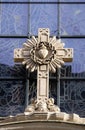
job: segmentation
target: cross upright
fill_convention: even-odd
[[[56,68],[60,68],[64,63],[65,62],[71,62],[73,58],[73,49],[71,48],[64,48],[64,43],[61,42],[61,40],[56,38],[56,36],[50,37],[50,32],[48,28],[39,28],[38,34],[38,38],[35,38],[33,35],[31,39],[27,39],[27,41],[23,44],[23,48],[18,48],[14,50],[14,61],[17,62],[22,62],[22,64],[26,64],[26,67],[29,71],[33,72],[31,71],[37,70],[37,98],[35,102],[34,103],[34,108],[32,106],[31,109],[32,111],[32,108],[38,110],[39,111],[53,111],[55,110],[53,98],[49,99],[49,71],[54,72],[56,72]],[[30,107],[29,110],[30,112]]]

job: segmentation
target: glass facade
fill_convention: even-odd
[[[56,36],[57,38],[61,38],[64,43],[65,43],[65,47],[73,48],[74,50],[74,55],[73,62],[71,63],[67,63],[63,66],[61,70],[60,81],[60,106],[62,111],[69,112],[71,113],[74,112],[80,115],[85,117],[85,82],[85,28],[85,0],[30,0],[0,0],[0,116],[16,115],[16,114],[24,111],[26,102],[26,83],[27,77],[25,68],[21,65],[20,64],[16,65],[15,64],[13,60],[13,52],[15,48],[21,48],[26,39],[31,37],[33,35],[37,36],[38,30],[38,28],[49,28],[50,30],[51,36]],[[55,103],[57,103],[57,98],[56,94],[57,92],[56,85],[57,87],[56,74],[50,76],[50,96],[55,98]],[[32,74],[30,79],[29,98],[37,96],[36,95],[36,84],[35,80],[31,80],[31,78],[36,77],[35,74]],[[69,109],[72,107],[72,110]],[[51,81],[56,80],[53,82]],[[82,107],[82,112],[81,110]]]

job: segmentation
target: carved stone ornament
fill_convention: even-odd
[[[63,66],[64,62],[62,58],[63,57],[59,57],[57,51],[58,48],[63,49],[64,44],[60,42],[62,41],[60,39],[56,39],[55,35],[52,39],[51,37],[49,42],[38,42],[37,37],[36,39],[33,35],[31,41],[29,38],[26,42],[26,43],[23,44],[23,48],[22,53],[24,57],[24,61],[21,63],[26,64],[26,68],[29,68],[30,71],[35,71],[33,70],[37,69],[37,65],[42,64],[49,64],[49,67],[50,71],[55,72],[56,70],[56,68],[60,68],[62,64]],[[24,52],[28,51],[28,53],[27,54]],[[66,51],[65,53],[67,53]]]
[[[37,70],[37,99],[33,101],[32,102],[30,105],[29,104],[24,113],[29,112],[36,112],[34,111],[43,112],[60,112],[60,111],[59,107],[54,105],[54,99],[50,98],[49,97],[49,70],[52,72],[56,72],[56,68],[60,68],[64,63],[65,62],[71,62],[73,57],[73,49],[71,48],[64,48],[64,43],[61,42],[61,39],[57,39],[56,36],[50,37],[50,30],[47,28],[40,28],[39,27],[38,36],[36,39],[33,35],[31,39],[27,39],[27,41],[23,44],[23,48],[21,49],[19,48],[14,50],[14,58],[15,62],[22,62],[23,65],[26,65],[26,68],[30,70],[29,71],[33,72],[31,71]]]
[[[32,99],[31,105],[29,105],[25,111],[25,115],[26,113],[29,114],[31,112],[32,113],[36,112],[34,111],[39,112],[60,112],[60,108],[58,106],[54,105],[54,99],[52,98],[50,98],[46,100],[36,100]]]
[[[22,129],[22,130],[26,128],[27,130],[27,127],[25,127],[27,122],[30,122],[37,121],[39,126],[39,122],[43,123],[42,122],[42,121],[46,123],[48,121],[52,121],[52,127],[49,128],[55,129],[54,128],[54,121],[62,121],[66,124],[65,122],[75,123],[80,124],[81,122],[84,126],[85,122],[85,120],[84,118],[80,118],[77,114],[68,114],[60,111],[60,108],[54,104],[54,100],[53,98],[49,98],[49,70],[53,72],[57,71],[56,70],[56,68],[60,68],[64,63],[65,62],[71,62],[73,58],[73,49],[71,48],[64,48],[64,43],[61,42],[61,40],[56,38],[56,36],[50,37],[50,33],[48,28],[40,28],[38,32],[38,36],[36,39],[33,35],[32,38],[27,40],[23,45],[23,48],[18,48],[14,50],[14,58],[15,62],[22,62],[22,63],[27,66],[25,67],[31,71],[33,71],[37,69],[37,98],[32,100],[30,105],[28,105],[23,114],[20,114],[14,117],[10,116],[11,117],[7,117],[7,119],[3,121],[1,121],[0,128],[4,125],[7,127],[5,127],[7,130],[9,123],[12,130],[13,126],[12,124],[16,125],[20,123],[20,130]],[[44,129],[40,124],[40,129]],[[58,128],[59,129],[62,124],[62,122]],[[67,128],[64,130],[69,129],[67,125]],[[24,127],[22,123],[26,123],[24,125]],[[21,123],[22,125],[23,128],[21,128]],[[33,130],[34,128],[36,129],[34,125]],[[14,127],[14,129],[18,129],[16,128]],[[46,129],[47,130],[47,126]]]

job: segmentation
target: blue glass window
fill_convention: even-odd
[[[0,35],[27,35],[28,31],[28,5],[26,4],[1,4],[0,7]]]
[[[85,0],[59,0],[62,2],[85,2]]]
[[[73,58],[73,62],[69,64],[73,65],[72,66],[73,72],[77,72],[77,73],[85,71],[85,52],[84,54],[85,46],[85,39],[84,38],[80,39],[79,38],[73,39],[75,38],[70,39],[66,38],[68,39],[62,39],[65,44],[65,47],[68,48],[73,48],[74,50]],[[74,68],[75,65],[77,65],[77,68]]]
[[[23,43],[24,43],[26,39],[22,39],[21,37],[21,39],[19,38],[15,39],[17,38],[1,38],[0,41],[0,62],[1,64],[5,64],[11,66],[15,64],[14,61],[13,57],[14,53],[13,55],[14,51],[14,49],[17,48],[21,48]]]
[[[85,26],[85,5],[83,4],[63,4],[60,6],[61,12],[61,16],[60,17],[61,21],[60,19],[61,29],[61,35],[85,35],[85,28],[84,30]]]
[[[0,0],[3,2],[28,2],[30,0]]]
[[[20,43],[22,45],[25,39],[23,38],[28,38],[29,35],[37,35],[38,33],[38,28],[50,28],[50,31],[51,35],[57,35],[58,31],[58,5],[56,4],[50,4],[49,2],[53,2],[52,0],[48,0],[44,2],[47,2],[46,4],[38,3],[39,4],[31,3],[28,2],[38,2],[40,1],[39,0],[24,0],[26,1],[20,0],[2,0],[0,4],[0,40],[0,62],[1,64],[14,65],[13,58],[13,53],[14,49],[19,47]],[[55,0],[53,1],[55,2]],[[17,36],[17,40],[16,38]]]
[[[74,96],[80,94],[78,95],[82,97],[81,98],[80,106],[78,106],[78,111],[83,115],[81,111],[80,112],[81,107],[81,103],[83,108],[82,111],[85,107],[84,108],[85,100],[85,96],[81,95],[85,95],[85,88],[79,90],[78,88],[81,88],[82,84],[84,86],[85,75],[84,70],[85,72],[85,52],[84,54],[85,46],[85,0],[0,0],[0,104],[0,116],[15,115],[18,113],[23,112],[25,107],[25,96],[26,75],[26,71],[24,67],[15,65],[13,58],[14,49],[17,48],[22,48],[23,43],[27,40],[26,39],[32,35],[37,35],[38,33],[38,28],[49,28],[50,30],[51,36],[56,35],[56,36],[61,38],[64,43],[65,41],[65,47],[68,48],[73,48],[74,50],[73,62],[71,63],[67,63],[68,66],[62,67],[62,68],[63,78],[65,78],[62,83],[62,77],[61,80],[61,92],[63,87],[63,99],[61,96],[62,109],[68,109],[67,113],[68,112],[69,112],[68,106],[73,109],[69,104],[73,104],[71,98],[69,98],[72,90],[76,92],[76,94],[73,96],[71,95],[72,98],[76,97],[74,101],[76,104],[76,98],[80,99],[76,96]],[[84,81],[80,83],[75,80],[74,79],[68,80],[72,75],[79,75],[83,75]],[[55,81],[55,85],[51,85],[54,90],[55,92],[57,82]],[[77,106],[79,102],[77,99]],[[73,83],[74,81],[78,82],[77,83]],[[70,68],[70,71],[66,69]],[[63,69],[65,73],[66,74],[63,73]],[[68,77],[66,80],[66,75]],[[55,93],[52,92],[54,95]],[[9,78],[10,80],[7,79]],[[34,80],[33,83],[34,85]],[[56,100],[56,95],[55,98]]]
[[[30,12],[31,16],[30,19],[31,17],[31,34],[33,35],[37,35],[38,29],[39,28],[49,28],[51,33],[51,35],[56,35],[57,29],[57,25],[58,17],[57,12],[58,14],[57,9],[57,5],[55,4],[32,4],[31,7],[31,14]]]
[[[32,2],[57,2],[59,0],[29,0]]]

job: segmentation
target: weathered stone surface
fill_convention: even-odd
[[[14,50],[14,61],[17,62],[23,62],[21,63],[26,64],[26,68],[30,70],[31,71],[35,71],[33,70],[37,69],[37,66],[41,65],[45,64],[43,65],[49,64],[49,67],[50,71],[55,72],[57,67],[58,68],[61,67],[64,63],[65,62],[71,62],[73,58],[73,48],[64,48],[64,43],[61,42],[61,39],[57,39],[56,36],[50,37],[50,32],[48,28],[40,28],[38,32],[38,38],[35,38],[33,35],[31,39],[26,39],[28,40],[24,43],[23,44],[23,48],[18,48]]]
[[[33,35],[32,39],[28,39],[26,43],[23,44],[23,48],[21,49],[15,49],[14,53],[14,57],[15,61],[18,61],[24,63],[22,64],[26,64],[26,68],[30,70],[31,71],[35,71],[33,70],[37,69],[37,99],[33,101],[32,102],[26,109],[24,113],[26,115],[18,115],[15,117],[11,119],[9,118],[8,122],[12,124],[16,123],[15,124],[17,130],[17,128],[21,130],[26,129],[37,129],[48,130],[46,129],[52,130],[54,129],[59,130],[63,129],[72,130],[77,129],[81,130],[85,129],[85,119],[79,117],[78,115],[74,114],[67,114],[63,112],[60,112],[60,110],[57,105],[56,107],[54,104],[54,99],[50,98],[49,100],[49,70],[53,72],[57,71],[56,70],[56,68],[60,68],[64,63],[65,62],[71,62],[73,57],[73,49],[71,48],[64,48],[64,44],[62,43],[60,39],[56,39],[55,35],[53,38],[48,37],[50,36],[49,29],[39,29],[38,35],[38,39],[36,39]],[[4,125],[6,124],[7,120],[5,120]],[[17,126],[20,125],[20,128]],[[3,125],[3,124],[4,123],[0,124]],[[78,123],[79,127],[77,125]]]
[[[38,32],[38,38],[35,38],[33,35],[32,38],[27,40],[23,45],[23,48],[21,49],[15,49],[14,52],[14,58],[15,62],[23,62],[21,63],[27,66],[25,67],[31,71],[31,72],[37,69],[37,100],[35,100],[33,104],[32,102],[31,105],[26,108],[25,113],[33,112],[37,111],[46,112],[56,112],[61,110],[56,106],[54,105],[54,101],[51,97],[49,100],[49,70],[53,72],[56,72],[56,68],[60,68],[64,63],[65,62],[71,62],[73,58],[73,49],[71,48],[64,48],[64,43],[61,42],[61,39],[56,39],[56,36],[53,36],[53,38],[50,38],[50,32],[48,28],[40,28]]]
[[[70,115],[65,113],[58,112],[60,113],[47,113],[35,112],[37,113],[32,113],[28,115],[23,115],[25,114],[18,115],[14,117],[11,116],[4,119],[0,121],[0,130],[29,130],[27,129],[31,130],[35,129],[36,130],[84,130],[85,128],[85,119],[83,118],[78,117],[78,115],[72,114],[74,115]]]

